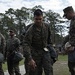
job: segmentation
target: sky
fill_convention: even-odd
[[[31,8],[37,5],[41,5],[44,9],[45,11],[50,10],[54,11],[55,12],[60,14],[62,18],[63,14],[63,9],[68,6],[72,6],[74,9],[75,5],[75,0],[0,0],[0,13],[5,13],[5,11],[6,11],[10,8],[16,9],[20,9],[22,7]]]

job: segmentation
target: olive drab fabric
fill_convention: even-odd
[[[48,24],[43,23],[41,27],[38,28],[35,24],[31,25],[26,32],[24,40],[24,44],[23,45],[25,57],[26,59],[27,57],[28,61],[32,59],[34,59],[36,63],[36,64],[38,67],[37,66],[35,71],[31,71],[33,70],[29,69],[29,75],[41,75],[42,73],[42,66],[44,68],[45,74],[46,75],[53,75],[53,70],[51,62],[51,59],[49,51],[45,51],[44,48],[46,48],[49,42],[51,45],[51,40],[48,36],[48,32],[52,33],[51,32]]]
[[[75,46],[75,16],[71,21],[70,26],[69,37],[69,41],[72,46]]]
[[[0,62],[3,62],[4,60],[4,56],[5,52],[6,42],[4,37],[0,32]]]
[[[75,13],[73,9],[72,6],[68,6],[68,7],[66,7],[63,11],[64,11],[64,16],[63,17],[67,18],[68,20],[70,20],[69,34],[68,35],[69,35],[69,40],[67,41],[68,42],[67,45],[66,44],[67,48],[69,51],[67,53],[68,54],[68,67],[69,67],[69,71],[70,71],[71,75],[75,75]],[[70,47],[67,47],[70,46]],[[67,46],[67,45],[69,45]]]
[[[7,40],[6,45],[6,50],[7,62],[7,66],[9,74],[12,75],[13,74],[14,75],[15,72],[15,75],[22,75],[20,73],[19,66],[19,62],[14,61],[14,54],[15,56],[14,51],[19,51],[20,41],[17,37],[13,36],[12,39],[10,36]]]
[[[25,39],[24,39],[24,42],[27,42],[28,43],[28,45],[27,44],[24,44],[25,46],[23,46],[24,47],[24,52],[26,50],[28,53],[26,54],[28,57],[31,58],[31,55],[30,55],[31,49],[29,48],[33,47],[37,49],[40,49],[40,48],[43,49],[44,47],[47,47],[48,43],[50,43],[51,44],[51,38],[48,37],[48,32],[50,32],[51,35],[51,32],[49,28],[49,25],[47,24],[46,23],[42,25],[41,29],[38,30],[37,28],[36,25],[33,24],[33,25],[30,26],[29,29],[27,30]],[[26,39],[29,38],[29,40]],[[49,38],[49,40],[47,40]],[[40,35],[41,35],[41,36]],[[29,46],[28,46],[29,45]],[[28,54],[28,55],[27,54]]]
[[[14,37],[11,39],[10,37],[7,41],[7,52],[14,52],[12,51],[17,50],[17,48],[20,44],[20,40],[18,38]],[[11,49],[11,47],[12,47],[12,48]]]
[[[5,53],[6,41],[4,36],[0,33],[0,52]]]
[[[5,49],[6,45],[6,41],[4,36],[0,33],[0,54],[1,52],[0,60],[1,58],[0,62],[1,60],[0,65],[0,75],[4,75],[4,73],[2,67],[2,63],[4,60]]]

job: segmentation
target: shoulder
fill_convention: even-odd
[[[26,31],[34,25],[34,23],[32,23],[26,26]]]
[[[42,23],[47,27],[49,28],[50,27],[49,23],[44,23],[46,22]]]
[[[43,24],[47,26],[49,26],[49,23],[44,22]]]
[[[26,31],[26,35],[28,33],[32,33],[34,24],[33,22],[32,24],[30,24]]]
[[[15,41],[20,41],[19,38],[15,37],[14,38]]]
[[[49,23],[44,23],[46,22],[43,23],[48,30],[51,30],[50,25]]]

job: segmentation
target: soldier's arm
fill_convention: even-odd
[[[66,42],[70,41],[69,40],[69,35],[67,35],[64,40],[62,44],[62,53],[65,54],[66,54],[64,46],[65,46]]]
[[[20,41],[17,37],[16,40],[15,44],[16,48],[19,47],[21,42]]]
[[[69,43],[72,45],[70,46],[75,46],[75,20],[74,18],[71,22],[69,30]]]
[[[1,33],[1,43],[2,53],[5,54],[5,52],[6,42],[5,38]]]
[[[6,61],[7,55],[7,42],[6,40],[6,44],[4,56],[4,57]]]
[[[31,49],[32,37],[32,31],[29,29],[26,33],[24,40],[23,46],[24,54],[25,57],[29,59],[27,60],[31,60],[32,58],[31,53]]]
[[[14,50],[19,51],[20,51],[20,40],[17,38],[15,38],[14,49]]]

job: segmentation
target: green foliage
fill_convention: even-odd
[[[55,37],[58,35],[56,34],[59,33],[63,33],[63,31],[60,31],[65,28],[61,26],[60,28],[58,25],[55,24],[59,24],[62,23],[62,19],[60,22],[61,17],[60,14],[57,13],[52,11],[53,10],[44,11],[44,8],[40,5],[37,6],[32,7],[34,8],[29,8],[23,7],[20,9],[18,9],[14,10],[13,8],[9,8],[6,12],[5,10],[5,13],[0,13],[0,29],[1,33],[3,33],[7,39],[7,33],[9,29],[14,29],[16,33],[17,37],[21,38],[20,37],[21,34],[23,34],[21,33],[25,31],[26,25],[27,23],[27,25],[31,22],[33,22],[33,19],[34,15],[33,17],[34,10],[39,8],[39,9],[43,10],[44,14],[44,21],[50,24],[51,31],[52,33],[52,37],[53,43],[57,43],[56,40],[60,38],[62,41],[61,37],[62,38],[62,36],[60,36],[63,34],[59,34],[61,35],[58,34],[59,35],[59,38]],[[60,41],[59,39],[58,41]]]

